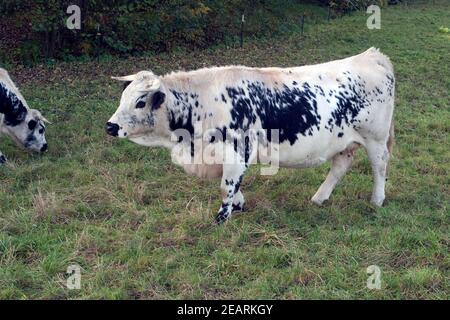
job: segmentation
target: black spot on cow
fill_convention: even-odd
[[[12,126],[13,127],[18,125],[23,122],[27,114],[27,109],[21,100],[2,83],[0,83],[0,113],[4,113],[4,124],[8,126]]]
[[[291,88],[283,84],[280,88],[269,87],[263,82],[256,81],[247,83],[245,90],[241,87],[226,87],[227,95],[231,99],[232,105],[231,113],[232,121],[230,124],[230,129],[240,129],[247,131],[251,125],[255,123],[257,119],[261,120],[262,128],[266,130],[268,141],[271,141],[271,129],[279,130],[279,142],[289,141],[292,146],[298,138],[298,133],[304,136],[312,134],[314,128],[319,128],[321,118],[318,113],[317,106],[316,95],[311,88],[308,83]]]
[[[359,85],[350,84],[347,90],[344,90],[346,85],[340,85],[339,87],[341,90],[336,91],[333,97],[336,101],[336,108],[332,112],[330,117],[327,122],[331,132],[334,126],[341,128],[345,125],[350,126],[357,120],[356,118],[362,109],[363,109],[370,104],[364,90],[364,85],[358,86]]]
[[[339,138],[343,137],[344,133],[343,132],[339,132],[341,133],[338,133],[338,138]]]
[[[32,133],[28,135],[25,141],[24,146],[26,148],[28,148],[35,143],[36,139],[35,135]]]
[[[236,204],[232,204],[232,211],[234,212],[241,211],[245,211],[244,209],[244,205],[240,203]]]
[[[28,123],[28,127],[30,131],[34,130],[36,127],[37,123],[38,122],[34,120],[30,120]]]
[[[234,189],[234,194],[236,194],[239,190],[241,183],[242,183],[243,175],[241,175],[236,183],[235,182]]]
[[[188,131],[193,138],[194,131],[192,115],[192,106],[189,102],[188,93],[175,91],[176,90],[171,90],[172,95],[177,103],[181,108],[169,108],[168,116],[169,118],[169,127],[172,132],[178,129],[184,129]]]
[[[166,95],[162,91],[158,91],[154,93],[151,99],[151,108],[154,110],[158,109],[164,102],[165,101],[165,97]]]
[[[386,75],[387,81],[387,88],[389,96],[393,97],[394,85],[395,87],[395,82],[394,78],[392,74],[388,74]]]
[[[325,93],[322,87],[318,85],[316,85],[314,86],[316,94],[318,94],[324,97],[325,97]]]
[[[382,94],[383,93],[381,89],[380,88],[376,86],[375,89],[378,94]]]

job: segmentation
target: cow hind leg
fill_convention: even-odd
[[[332,158],[332,162],[330,171],[325,180],[312,198],[311,201],[318,205],[322,205],[326,200],[328,200],[332,192],[338,183],[350,168],[352,164],[353,160],[354,153],[357,148],[357,145],[352,145],[345,150],[337,154]]]
[[[371,199],[371,203],[381,208],[385,198],[385,185],[387,168],[390,154],[386,143],[382,142],[375,141],[371,141],[366,143],[366,150],[372,167],[374,183],[372,195]]]

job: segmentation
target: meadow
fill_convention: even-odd
[[[450,4],[447,0],[430,2],[411,6],[392,6],[382,10],[381,30],[367,30],[366,25],[367,14],[359,13],[311,26],[302,37],[298,32],[289,35],[248,41],[243,48],[220,46],[205,50],[172,52],[156,55],[150,53],[128,58],[106,57],[95,60],[47,63],[33,67],[6,66],[31,107],[41,110],[52,123],[46,130],[50,151],[42,156],[25,154],[4,137],[0,147],[10,162],[0,168],[0,299],[246,299],[450,299],[450,214],[449,210],[450,110],[450,34],[440,31],[440,27],[450,27]],[[109,138],[104,131],[105,123],[118,107],[122,85],[109,78],[148,69],[160,74],[180,69],[194,69],[205,66],[235,64],[285,67],[324,62],[360,53],[372,46],[378,47],[393,61],[397,82],[395,116],[396,142],[387,185],[385,205],[378,210],[369,204],[372,185],[371,169],[365,152],[359,149],[353,167],[336,189],[329,202],[320,208],[309,201],[325,178],[330,165],[309,169],[281,169],[276,176],[261,176],[257,167],[252,168],[243,181],[242,189],[246,198],[247,211],[236,215],[224,225],[215,226],[212,222],[220,203],[219,180],[207,181],[187,175],[171,162],[169,152],[159,148],[145,148],[128,141]],[[66,287],[67,267],[74,264],[81,266],[81,290],[70,290]],[[366,267],[376,264],[381,270],[381,290],[368,290]]]

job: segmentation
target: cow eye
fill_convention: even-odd
[[[139,101],[136,106],[136,108],[144,108],[146,104],[146,102],[144,101]]]
[[[34,130],[37,124],[38,123],[34,120],[32,120],[28,122],[28,126],[29,130]]]
[[[43,134],[45,132],[45,128],[41,128],[39,131],[40,134]]]

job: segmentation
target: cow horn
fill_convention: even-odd
[[[110,77],[115,80],[122,81],[134,81],[136,79],[136,75],[130,75],[126,76],[114,77]]]
[[[41,119],[44,123],[48,124],[52,124],[49,120],[42,116],[41,115]]]

